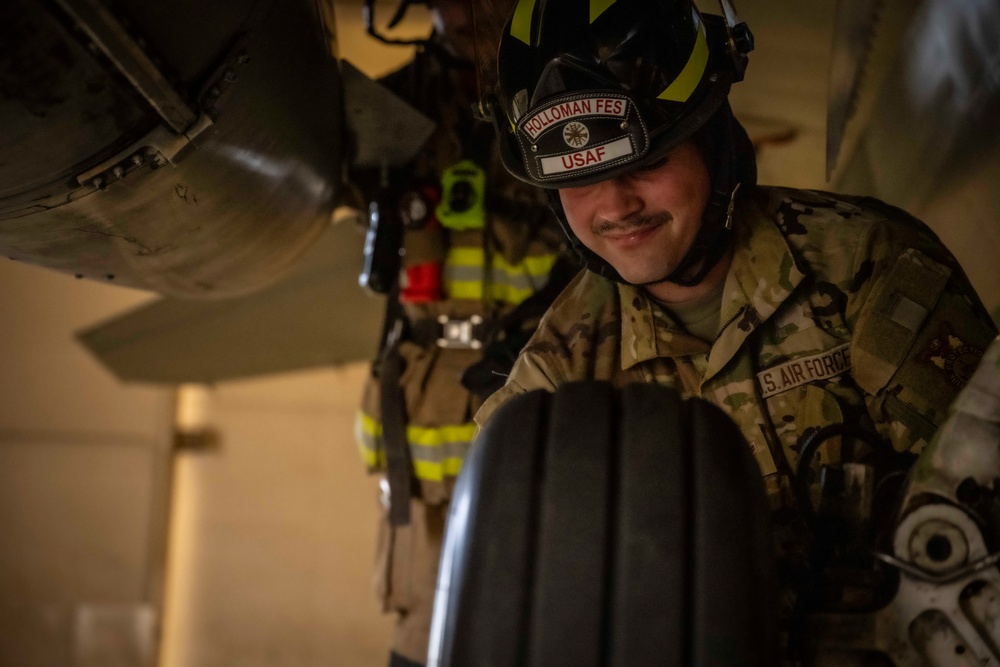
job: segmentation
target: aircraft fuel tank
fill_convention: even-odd
[[[343,152],[342,85],[332,47],[332,25],[324,22],[312,0],[290,0],[109,2],[102,0],[12,0],[0,4],[0,255],[74,274],[187,298],[241,295],[274,281],[318,238],[334,206]]]

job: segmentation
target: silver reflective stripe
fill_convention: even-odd
[[[519,290],[530,289],[537,289],[536,278],[544,280],[545,276],[534,277],[526,273],[511,273],[494,267],[491,277],[493,285],[505,285]],[[446,279],[455,282],[482,282],[483,271],[481,267],[474,267],[449,265],[446,269]]]
[[[464,459],[471,444],[469,441],[453,442],[448,442],[430,446],[414,444],[411,440],[410,445],[411,454],[415,460],[431,463],[439,463],[450,458],[455,458]]]

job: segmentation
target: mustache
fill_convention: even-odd
[[[652,226],[669,224],[672,220],[672,215],[667,212],[658,212],[660,213],[642,214],[638,214],[619,221],[602,220],[593,225],[592,232],[597,235],[601,235],[610,233],[617,234],[625,234],[629,232],[636,231]]]

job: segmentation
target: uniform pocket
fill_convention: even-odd
[[[827,425],[843,423],[844,419],[840,403],[833,393],[813,384],[805,384],[768,400],[768,408],[776,431],[780,439],[785,457],[793,471],[797,467],[803,438],[819,428]],[[813,456],[812,464],[837,462],[840,457],[840,437],[835,437],[826,441]]]
[[[419,499],[411,499],[411,521],[406,526],[390,526],[387,512],[383,510],[378,529],[375,562],[374,586],[384,611],[408,614],[425,619],[428,627],[432,610],[448,503],[428,504]]]
[[[412,604],[412,593],[411,574],[412,560],[409,556],[412,542],[412,523],[405,526],[392,526],[389,521],[388,511],[384,503],[377,532],[373,586],[384,613],[393,612],[407,613]]]

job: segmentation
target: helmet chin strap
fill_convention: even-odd
[[[710,197],[702,218],[702,224],[692,246],[676,269],[669,275],[659,282],[669,282],[688,287],[698,285],[727,252],[732,234],[732,214],[741,184],[737,182],[731,193],[714,191]]]

